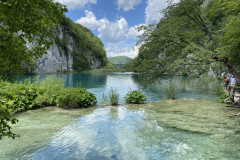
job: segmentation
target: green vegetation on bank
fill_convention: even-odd
[[[140,104],[144,103],[147,99],[146,98],[142,92],[143,91],[132,90],[134,91],[131,91],[128,93],[127,94],[124,98],[127,103],[136,104]]]
[[[195,75],[200,76],[212,69],[216,73],[222,73],[227,70],[235,76],[238,82],[240,82],[240,78],[239,74],[240,68],[240,58],[239,54],[240,48],[240,32],[239,28],[240,20],[239,16],[240,12],[240,5],[239,0],[212,0],[208,1],[202,0],[182,0],[178,3],[174,3],[167,7],[163,12],[163,17],[157,25],[142,26],[138,29],[145,31],[139,38],[140,38],[139,44],[142,44],[139,50],[139,54],[137,58],[129,62],[124,68],[128,68],[133,71],[145,74],[151,80],[158,78],[166,74],[173,74],[171,75],[182,74]]]
[[[164,92],[166,99],[176,99],[176,85],[172,80],[168,80],[168,83],[165,84]]]
[[[60,78],[50,77],[40,82],[38,80],[32,81],[32,83],[30,79],[25,80],[24,83],[20,82],[13,83],[3,82],[0,83],[1,88],[0,91],[0,140],[5,136],[14,138],[19,136],[11,132],[11,128],[9,123],[16,124],[17,120],[11,117],[11,114],[21,111],[25,111],[31,109],[42,107],[51,106],[58,106],[62,108],[76,108],[87,107],[95,105],[97,102],[95,95],[86,91],[85,89],[77,88],[64,88],[64,81]]]
[[[111,106],[112,105],[116,105],[114,106],[118,105],[119,97],[119,93],[118,93],[116,88],[114,89],[111,87],[108,94],[109,96]]]

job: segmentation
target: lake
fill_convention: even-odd
[[[39,160],[50,159],[63,160],[67,159],[72,160],[103,160],[107,159],[118,160],[153,160],[199,159],[240,159],[239,147],[240,133],[240,119],[231,115],[240,112],[239,108],[228,108],[221,104],[215,102],[217,98],[215,95],[216,87],[220,84],[207,82],[201,79],[177,76],[171,78],[177,85],[177,96],[178,100],[164,100],[164,85],[154,84],[144,89],[137,75],[130,73],[92,74],[94,73],[77,73],[73,74],[60,74],[55,76],[62,77],[65,81],[65,87],[75,87],[80,82],[82,87],[95,94],[99,103],[102,101],[102,93],[107,94],[108,90],[112,87],[117,89],[120,95],[120,103],[124,103],[123,98],[130,88],[135,89],[142,90],[150,103],[141,105],[128,105],[124,104],[117,107],[111,106],[98,106],[74,110],[66,110],[55,107],[48,107],[16,114],[15,116],[20,122],[12,128],[14,132],[20,134],[21,137],[14,140],[6,138],[0,141],[0,159],[30,159]],[[45,78],[44,75],[39,78]],[[23,79],[27,77],[20,77]]]
[[[65,83],[65,87],[75,87],[79,85],[83,88],[87,89],[90,92],[95,94],[97,98],[99,104],[102,102],[103,94],[108,95],[108,92],[112,86],[112,88],[117,90],[119,94],[119,103],[124,103],[124,97],[130,90],[141,90],[147,98],[147,102],[153,102],[165,99],[164,91],[165,83],[169,80],[163,80],[161,85],[157,84],[151,85],[145,88],[140,79],[138,75],[130,72],[115,72],[113,73],[71,73],[63,74],[41,75],[39,76],[39,80],[44,79],[48,76],[55,76],[64,79]],[[215,95],[217,86],[219,86],[219,82],[210,82],[200,79],[191,77],[177,76],[171,77],[167,77],[168,78],[172,79],[175,83],[177,87],[177,93],[176,98],[179,99],[185,98],[188,99],[194,98],[195,99],[206,99],[212,101],[216,101],[217,97]],[[18,80],[22,81],[27,78],[33,78],[37,76],[21,76]]]

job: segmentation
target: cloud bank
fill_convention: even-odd
[[[128,11],[129,10],[134,9],[134,7],[140,3],[141,3],[141,0],[117,0],[118,10],[123,9],[124,11]]]

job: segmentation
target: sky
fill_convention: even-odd
[[[136,46],[137,36],[141,34],[141,32],[138,32],[136,28],[141,25],[146,25],[154,23],[158,23],[162,15],[160,11],[165,8],[168,4],[167,0],[55,0],[67,6],[68,11],[65,15],[74,21],[90,29],[92,33],[99,37],[103,43],[108,57],[123,56],[127,56],[134,59],[137,55],[139,46]]]

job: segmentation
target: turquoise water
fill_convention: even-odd
[[[64,79],[65,83],[65,87],[75,87],[80,83],[82,88],[86,88],[90,92],[95,94],[97,98],[99,105],[102,100],[103,94],[107,95],[109,90],[111,87],[116,88],[119,94],[119,103],[124,103],[124,97],[130,90],[142,90],[144,94],[147,98],[147,102],[153,102],[165,99],[164,92],[164,87],[167,80],[163,80],[162,84],[157,84],[151,85],[146,88],[145,89],[143,85],[137,75],[130,72],[121,73],[119,72],[114,73],[69,73],[65,74],[43,75],[39,76],[40,80],[46,78],[46,76],[55,76]],[[196,78],[179,76],[169,77],[176,83],[177,89],[177,93],[176,98],[180,99],[184,98],[205,99],[212,101],[216,101],[217,97],[215,96],[217,85],[218,87],[219,83],[208,82],[201,79]],[[34,78],[30,76],[23,76],[18,79],[22,80],[26,78]]]
[[[49,107],[36,110],[32,110],[15,115],[19,122],[14,128],[14,132],[20,134],[21,137],[14,140],[6,138],[0,141],[0,159],[7,160],[26,160],[30,159],[37,160],[134,160],[162,160],[217,159],[236,160],[240,159],[239,147],[240,133],[240,118],[231,116],[240,109],[234,110],[224,107],[224,105],[213,102],[201,100],[176,100],[174,101],[165,101],[152,104],[112,107],[114,106],[97,107],[93,107],[75,110],[65,110],[54,107]]]
[[[19,121],[18,125],[13,126],[13,133],[20,134],[20,138],[13,139],[5,138],[0,141],[0,160],[26,160],[30,159],[37,160],[143,160],[163,160],[216,159],[236,160],[240,159],[240,121],[239,117],[234,117],[233,114],[240,112],[239,108],[228,108],[221,104],[214,102],[216,99],[215,92],[217,84],[204,81],[200,79],[185,77],[172,77],[172,79],[177,85],[177,98],[180,100],[168,100],[158,101],[164,99],[164,85],[155,84],[144,89],[136,74],[129,73],[95,74],[89,73],[78,73],[74,74],[61,74],[55,75],[64,79],[66,87],[76,87],[77,83],[81,82],[81,86],[96,94],[98,101],[101,102],[103,93],[107,94],[108,90],[112,87],[117,89],[120,95],[120,102],[123,103],[123,98],[130,88],[142,90],[147,97],[149,102],[155,102],[141,105],[128,105],[124,104],[116,107],[112,106],[98,106],[74,110],[66,110],[55,107],[49,107],[28,111],[14,115]],[[39,78],[46,78],[44,75]],[[20,77],[23,79],[27,77]]]

